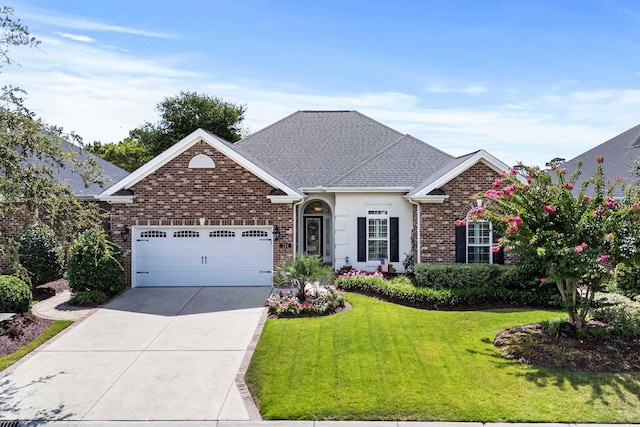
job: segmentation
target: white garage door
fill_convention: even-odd
[[[273,261],[272,227],[133,227],[132,232],[133,243],[132,254],[132,287],[157,286],[271,286]]]

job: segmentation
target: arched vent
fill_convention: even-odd
[[[188,166],[190,168],[215,168],[215,164],[213,160],[208,156],[204,154],[198,154],[191,159]]]

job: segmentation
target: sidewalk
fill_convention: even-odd
[[[34,422],[34,424],[24,424],[19,427],[30,425],[60,427],[103,427],[148,427],[152,426],[165,427],[176,427],[180,426],[191,427],[311,427],[637,427],[639,424],[589,424],[567,423],[492,423],[470,422],[423,422],[401,421],[182,421],[178,422],[174,421],[84,421],[77,422],[63,421],[55,422]]]

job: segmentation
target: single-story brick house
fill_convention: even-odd
[[[270,285],[273,269],[299,251],[317,255],[337,269],[348,264],[361,269],[374,270],[386,260],[398,271],[403,271],[403,260],[411,253],[417,262],[499,262],[490,249],[493,237],[489,223],[472,223],[457,234],[455,223],[481,202],[474,197],[488,189],[506,165],[482,149],[460,157],[452,156],[409,135],[402,134],[355,111],[299,111],[233,144],[200,129],[195,131],[149,162],[100,193],[96,199],[110,203],[112,235],[125,252],[127,277],[131,286],[232,285]]]

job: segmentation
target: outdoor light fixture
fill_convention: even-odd
[[[274,241],[278,241],[280,237],[280,230],[278,226],[276,225],[274,225],[273,228],[273,233],[272,231],[273,239]]]
[[[130,234],[129,229],[127,225],[124,225],[123,228],[120,233],[123,241],[126,242],[128,238],[129,232]]]

